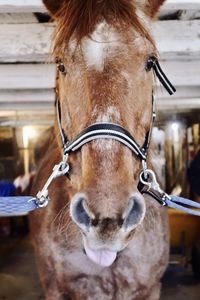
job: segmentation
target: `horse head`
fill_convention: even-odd
[[[44,0],[46,6],[57,22],[54,51],[57,60],[63,63],[58,66],[60,70],[57,84],[60,107],[62,118],[61,125],[69,140],[73,140],[83,129],[95,123],[112,123],[120,125],[128,131],[141,146],[144,142],[145,137],[150,127],[152,115],[152,103],[153,75],[148,68],[148,58],[157,56],[157,51],[150,30],[151,22],[164,0],[135,1],[131,0],[109,0],[96,1],[90,0],[84,1],[62,0],[58,1]],[[81,231],[83,244],[86,254],[95,262],[103,266],[108,266],[112,264],[118,252],[122,251],[133,237],[135,232],[145,217],[146,206],[143,196],[139,193],[137,188],[141,166],[141,160],[127,147],[116,140],[101,138],[86,144],[78,151],[68,156],[71,167],[70,178],[70,214],[73,221],[77,224]]]

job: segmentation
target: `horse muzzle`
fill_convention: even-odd
[[[109,215],[109,210],[105,216],[100,213],[96,213],[89,208],[87,199],[85,194],[78,193],[72,199],[70,208],[70,212],[72,219],[78,226],[83,234],[83,244],[85,252],[89,259],[95,263],[103,267],[108,267],[112,265],[116,259],[118,253],[122,251],[127,246],[130,234],[132,232],[136,229],[139,224],[141,224],[144,218],[146,209],[143,197],[138,192],[132,195],[121,212],[116,213],[116,217]]]

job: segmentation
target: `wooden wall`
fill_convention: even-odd
[[[54,27],[54,23],[39,23],[35,13],[45,13],[46,11],[40,0],[1,0],[0,3],[0,106],[0,118],[1,116],[1,111],[16,110],[20,111],[31,109],[47,111],[53,113],[52,106],[54,99],[55,75],[55,64],[45,64],[49,59],[50,45],[51,38]],[[200,4],[199,0],[190,1],[182,0],[167,0],[160,14],[160,21],[154,24],[153,29],[154,35],[159,49],[163,67],[170,79],[177,88],[177,92],[174,97],[169,97],[167,93],[162,89],[158,89],[158,109],[163,113],[167,112],[171,114],[175,110],[179,112],[188,112],[194,109],[200,109]]]

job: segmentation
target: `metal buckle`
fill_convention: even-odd
[[[37,203],[38,207],[46,207],[50,199],[49,197],[48,190],[48,189],[50,185],[54,179],[63,175],[64,175],[69,172],[69,165],[67,162],[68,158],[68,154],[66,154],[65,156],[64,154],[62,161],[58,164],[54,166],[53,171],[47,180],[42,190],[37,193],[36,198]]]
[[[166,201],[166,197],[170,199],[169,195],[162,190],[156,178],[156,177],[155,173],[151,170],[149,169],[145,169],[147,170],[143,170],[140,174],[140,184],[142,184],[139,189],[141,193],[145,193],[149,195],[155,199],[157,201],[164,206],[166,206],[167,205]]]

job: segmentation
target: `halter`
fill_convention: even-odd
[[[61,124],[61,119],[62,119],[59,99],[57,89],[56,92],[56,110],[58,126],[61,138],[63,149],[63,158],[61,162],[54,167],[53,171],[42,190],[37,193],[37,202],[39,207],[45,207],[49,201],[48,188],[54,178],[64,175],[69,174],[69,170],[68,157],[70,153],[81,149],[82,146],[92,141],[99,139],[111,139],[116,140],[126,146],[139,158],[142,163],[143,171],[140,175],[140,179],[138,189],[141,193],[146,193],[150,191],[152,196],[155,191],[155,187],[160,196],[159,201],[157,196],[153,198],[160,203],[170,206],[171,201],[168,201],[166,193],[162,192],[155,178],[154,183],[152,180],[151,187],[148,179],[150,174],[149,171],[154,172],[151,170],[147,169],[147,162],[148,152],[150,144],[153,126],[156,115],[155,110],[155,105],[154,96],[152,92],[152,114],[150,126],[142,146],[141,147],[130,133],[130,132],[118,124],[108,123],[95,123],[81,131],[74,140],[70,141],[69,140]],[[164,73],[161,68],[158,61],[155,57],[150,57],[147,62],[146,71],[153,69],[156,75],[169,94],[172,95],[176,90]],[[62,75],[66,76],[67,72],[65,67],[62,61],[58,60],[57,63],[57,69]]]
[[[127,130],[121,126],[117,124],[111,123],[95,123],[91,125],[85,129],[72,141],[68,141],[65,134],[63,129],[61,126],[61,118],[60,111],[59,102],[57,99],[56,103],[56,107],[58,119],[58,125],[60,133],[64,151],[64,155],[69,154],[80,149],[85,144],[97,139],[113,139],[118,141],[129,148],[133,152],[137,155],[140,160],[145,161],[147,160],[148,149],[150,144],[151,133],[155,116],[155,113],[152,114],[152,120],[151,124],[150,129],[147,133],[143,146],[141,147]]]
[[[121,126],[117,124],[109,123],[95,123],[86,128],[82,131],[77,136],[74,140],[70,141],[68,139],[61,124],[61,113],[59,101],[58,96],[56,98],[56,104],[57,118],[59,130],[62,142],[64,155],[68,155],[72,152],[79,150],[85,144],[97,139],[111,139],[116,140],[120,142],[131,150],[142,162],[146,164],[153,126],[156,115],[155,108],[155,102],[153,92],[152,94],[152,115],[151,120],[150,127],[146,134],[144,142],[142,146],[140,146],[132,135],[126,129]],[[154,57],[150,57],[147,63],[146,70],[149,71],[153,68],[157,77],[166,89],[171,96],[176,90],[175,88],[168,79],[162,70],[157,59]],[[68,74],[67,73],[63,63],[60,60],[57,64],[58,71],[59,71],[64,75]]]

